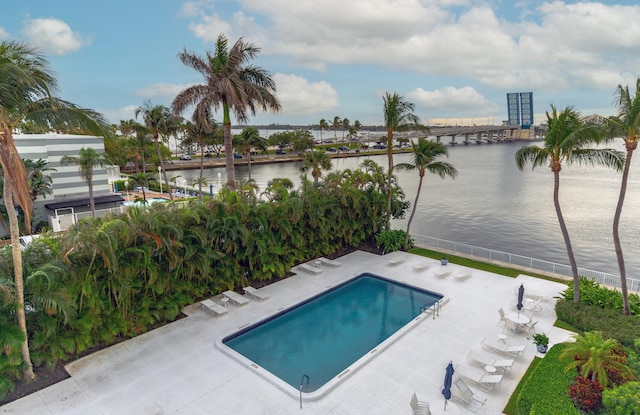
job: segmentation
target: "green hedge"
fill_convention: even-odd
[[[568,360],[560,360],[559,356],[564,349],[565,344],[556,344],[548,351],[545,357],[536,363],[535,367],[524,379],[524,384],[520,386],[519,391],[513,395],[504,412],[508,415],[580,415],[579,411],[574,407],[567,393],[569,385],[575,376],[575,371],[564,374],[564,367],[568,364]]]

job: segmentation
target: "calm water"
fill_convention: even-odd
[[[364,275],[346,284],[264,323],[223,341],[226,345],[272,373],[296,389],[300,384],[302,374],[306,374],[310,380],[308,392],[314,391],[336,376],[420,314],[420,308],[425,305],[430,306],[443,297],[368,275]]]
[[[417,211],[411,227],[411,233],[425,235],[560,263],[567,264],[566,252],[553,205],[553,177],[548,167],[542,166],[533,171],[529,165],[522,172],[517,169],[514,159],[515,152],[527,143],[503,143],[448,147],[449,161],[460,171],[456,179],[442,179],[434,175],[426,175]],[[563,166],[560,179],[560,200],[579,267],[619,274],[612,239],[612,222],[620,184],[620,174],[603,167]],[[640,163],[636,155],[632,167],[621,224],[621,235],[627,268],[629,278],[640,278],[640,218],[633,216],[633,211],[640,207]],[[252,166],[252,176],[262,191],[273,177],[287,177],[299,184],[300,162]],[[413,205],[417,189],[418,177],[416,172],[397,172],[400,184]],[[366,156],[355,158],[333,159],[333,169],[356,168]],[[217,189],[219,171],[224,184],[224,169],[208,169],[205,174]],[[199,175],[198,170],[172,172],[191,180]],[[394,163],[411,162],[409,153],[394,156]],[[247,177],[247,167],[239,166],[236,170],[237,177]],[[372,156],[382,167],[387,165],[386,156]],[[406,228],[406,220],[396,220],[393,227]],[[621,141],[615,144],[618,149],[623,149]]]

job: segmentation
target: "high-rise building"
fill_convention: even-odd
[[[508,122],[510,126],[519,126],[524,129],[528,129],[534,124],[533,105],[533,92],[523,92],[519,93],[507,93]]]

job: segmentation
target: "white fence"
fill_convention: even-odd
[[[444,250],[468,256],[472,256],[500,262],[524,268],[562,275],[571,277],[572,275],[570,266],[514,254],[441,239],[427,236],[411,234],[416,246],[427,248],[434,248],[437,250]],[[578,267],[578,271],[579,275],[584,276],[604,285],[611,287],[620,288],[620,276]],[[640,293],[640,280],[627,277],[627,282],[628,292]]]

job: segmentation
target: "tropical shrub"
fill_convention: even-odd
[[[403,248],[403,247],[409,249],[413,246],[413,239],[409,237],[408,247],[404,247],[405,243],[406,236],[406,232],[404,230],[396,229],[386,230],[379,233],[375,236],[377,245],[377,247],[382,248],[383,254],[385,253],[397,251]]]
[[[630,382],[612,389],[602,391],[602,404],[606,409],[608,414],[613,415],[629,415],[640,414],[640,382]]]
[[[598,306],[587,305],[582,303],[576,304],[569,300],[561,299],[556,304],[556,314],[559,320],[567,323],[582,331],[601,331],[604,338],[614,338],[627,347],[633,346],[635,340],[640,338],[640,316],[623,316],[620,310],[609,309],[605,309]]]
[[[580,290],[580,302],[584,304],[601,307],[607,309],[623,310],[623,306],[622,295],[618,290],[605,287],[592,280],[585,277],[581,277],[579,286]],[[631,314],[636,315],[640,315],[640,297],[636,294],[630,293],[629,299]],[[571,282],[563,293],[563,298],[569,300],[573,300],[573,287]]]
[[[597,381],[586,379],[580,376],[576,376],[573,383],[569,388],[568,394],[575,407],[584,412],[591,413],[600,407],[602,402],[602,394],[603,388]]]

